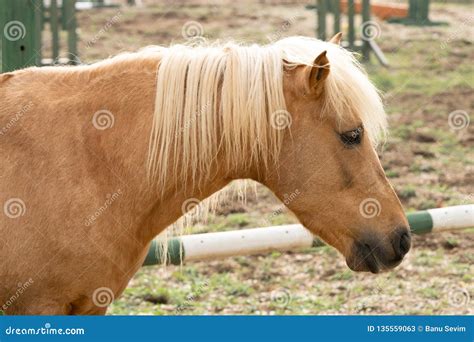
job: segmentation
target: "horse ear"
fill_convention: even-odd
[[[342,37],[342,32],[339,32],[333,36],[329,41],[331,43],[338,45],[340,45]]]
[[[318,89],[323,84],[324,80],[328,77],[330,69],[329,61],[326,55],[327,51],[323,51],[314,61],[312,66],[306,67],[311,70],[309,70],[309,83],[310,89]]]

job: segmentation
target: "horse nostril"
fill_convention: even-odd
[[[396,258],[400,259],[409,251],[411,243],[411,240],[408,229],[404,228],[399,228],[401,229],[397,229],[393,237],[392,243],[396,256]]]
[[[402,255],[404,255],[409,251],[411,243],[410,242],[410,236],[407,234],[409,233],[403,233],[400,238],[400,251]]]

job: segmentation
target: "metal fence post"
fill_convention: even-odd
[[[28,66],[38,65],[41,60],[41,23],[42,9],[40,5],[28,0],[3,0],[4,5],[0,7],[1,53],[2,57],[1,71],[4,72],[15,70]]]

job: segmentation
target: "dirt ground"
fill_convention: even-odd
[[[342,256],[329,246],[307,250],[193,263],[178,267],[147,267],[138,272],[123,295],[111,307],[109,314],[473,314],[474,229],[456,232],[445,232],[415,237],[412,249],[403,263],[393,271],[378,275],[355,273],[348,269]],[[447,25],[421,27],[392,24],[374,19],[379,29],[377,41],[390,63],[390,68],[381,67],[373,58],[367,69],[371,78],[383,92],[391,129],[388,141],[379,151],[384,168],[407,211],[474,202],[474,173],[473,166],[474,126],[471,121],[474,104],[473,79],[473,6],[441,3],[432,5],[431,20],[443,22]],[[196,21],[201,34],[208,39],[230,39],[263,43],[291,35],[314,35],[316,21],[314,12],[305,9],[305,1],[143,1],[144,7],[125,7],[79,12],[80,40],[79,48],[81,62],[88,63],[125,51],[135,50],[144,46],[184,42],[183,31],[189,21]],[[247,203],[227,200],[205,224],[196,225],[194,232],[226,230],[296,222],[295,217],[285,209],[272,214],[282,206],[268,190],[258,185],[258,197],[249,193]],[[465,121],[457,124],[448,118],[456,110]],[[348,27],[345,20],[341,28]]]

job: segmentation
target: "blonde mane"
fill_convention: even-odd
[[[217,155],[221,154],[229,171],[258,162],[268,166],[280,152],[283,130],[273,128],[274,114],[286,110],[283,88],[283,68],[298,65],[312,65],[314,58],[326,49],[331,66],[331,71],[325,83],[326,111],[333,113],[343,120],[345,113],[352,112],[359,116],[372,142],[376,144],[381,132],[385,132],[386,120],[380,96],[353,55],[337,45],[310,38],[300,37],[290,37],[266,46],[256,45],[244,46],[233,43],[199,46],[174,45],[168,48],[157,48],[161,56],[157,79],[155,106],[148,155],[148,175],[150,180],[161,188],[189,180],[197,185],[208,172]]]

